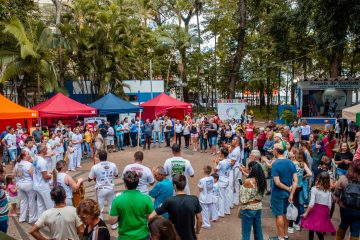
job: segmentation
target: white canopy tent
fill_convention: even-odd
[[[356,121],[356,117],[357,113],[360,113],[360,104],[356,105],[355,105],[351,107],[343,109],[342,112],[342,118],[350,120],[355,122]]]

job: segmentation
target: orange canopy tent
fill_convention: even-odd
[[[38,118],[38,111],[36,110],[32,110],[21,106],[13,102],[7,98],[0,94],[0,120],[7,119],[21,119]]]
[[[21,106],[13,102],[7,98],[0,94],[0,131],[4,130],[6,126],[11,126],[15,127],[16,123],[20,123],[24,125],[23,126],[27,125],[27,127],[31,127],[32,123],[32,121],[25,121],[25,119],[36,119],[39,117],[38,112],[37,110],[32,110]]]

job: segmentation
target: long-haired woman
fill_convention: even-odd
[[[262,206],[262,199],[266,190],[267,186],[266,179],[265,175],[261,166],[257,161],[251,161],[248,166],[249,170],[249,174],[243,185],[241,185],[240,190],[241,213],[242,231],[242,240],[250,240],[251,228],[254,227],[254,239],[257,240],[263,239],[262,226],[261,222]]]

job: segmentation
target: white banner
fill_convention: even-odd
[[[241,114],[245,109],[246,111],[246,103],[218,103],[218,114],[220,119],[223,120],[235,118],[236,119],[241,119]]]

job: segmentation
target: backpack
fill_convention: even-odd
[[[347,208],[358,209],[360,210],[360,182],[357,182],[349,181],[349,183],[346,187],[341,195],[341,200]]]

